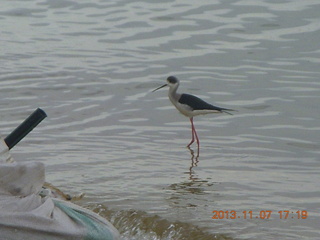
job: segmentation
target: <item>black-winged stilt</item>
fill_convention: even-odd
[[[192,133],[192,138],[190,142],[187,146],[188,148],[194,141],[196,137],[198,147],[198,151],[200,145],[198,136],[193,123],[193,117],[199,115],[213,113],[225,113],[233,115],[227,111],[234,111],[236,110],[214,106],[195,96],[188,94],[184,93],[180,94],[176,92],[179,86],[179,80],[173,76],[169,76],[167,79],[167,83],[153,90],[152,93],[166,86],[169,86],[168,96],[173,105],[179,110],[179,112],[186,116],[190,118]]]

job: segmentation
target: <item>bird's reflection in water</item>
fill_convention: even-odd
[[[199,161],[199,148],[198,146],[197,153],[195,156],[194,150],[189,147],[187,147],[190,152],[191,156],[191,164],[189,168],[189,172],[190,178],[188,179],[192,180],[196,180],[199,178],[195,177],[195,174],[193,170],[194,167],[197,166],[197,165]]]

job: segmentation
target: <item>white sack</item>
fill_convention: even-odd
[[[7,159],[12,160],[4,141],[1,141],[0,146],[0,240],[7,240],[83,240],[116,240],[120,239],[118,231],[105,219],[94,213],[69,202],[63,201],[50,196],[42,197],[39,194],[45,181],[45,171],[43,163],[7,163]]]

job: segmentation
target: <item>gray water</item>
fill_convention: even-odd
[[[120,231],[123,239],[294,239],[319,239],[320,195],[319,185],[320,155],[319,131],[320,73],[320,4],[318,0],[295,0],[165,1],[157,3],[150,1],[98,1],[37,0],[33,1],[2,1],[0,12],[1,32],[0,59],[1,133],[4,137],[11,131],[37,107],[44,109],[49,116],[11,152],[16,161],[40,161],[46,164],[46,180],[70,194],[85,193],[86,197],[78,203],[99,213],[111,221]],[[176,111],[167,98],[167,90],[150,92],[162,84],[169,75],[176,75],[181,81],[180,91],[196,95],[217,106],[236,109],[234,115],[210,115],[195,117],[195,124],[200,140],[200,153],[198,157],[185,147],[191,141],[190,121]],[[236,211],[237,219],[212,219],[213,211],[232,211]],[[298,211],[307,211],[308,219],[298,219]],[[287,219],[281,219],[279,211],[291,211]],[[266,211],[273,211],[269,219],[259,218]],[[244,211],[252,211],[252,217],[244,218]],[[196,144],[190,149],[196,152]]]

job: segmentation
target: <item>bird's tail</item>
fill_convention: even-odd
[[[236,111],[238,110],[231,109],[227,109],[223,108],[222,110],[221,108],[221,112],[226,113],[230,115],[234,115],[233,114],[229,112],[232,111]]]

